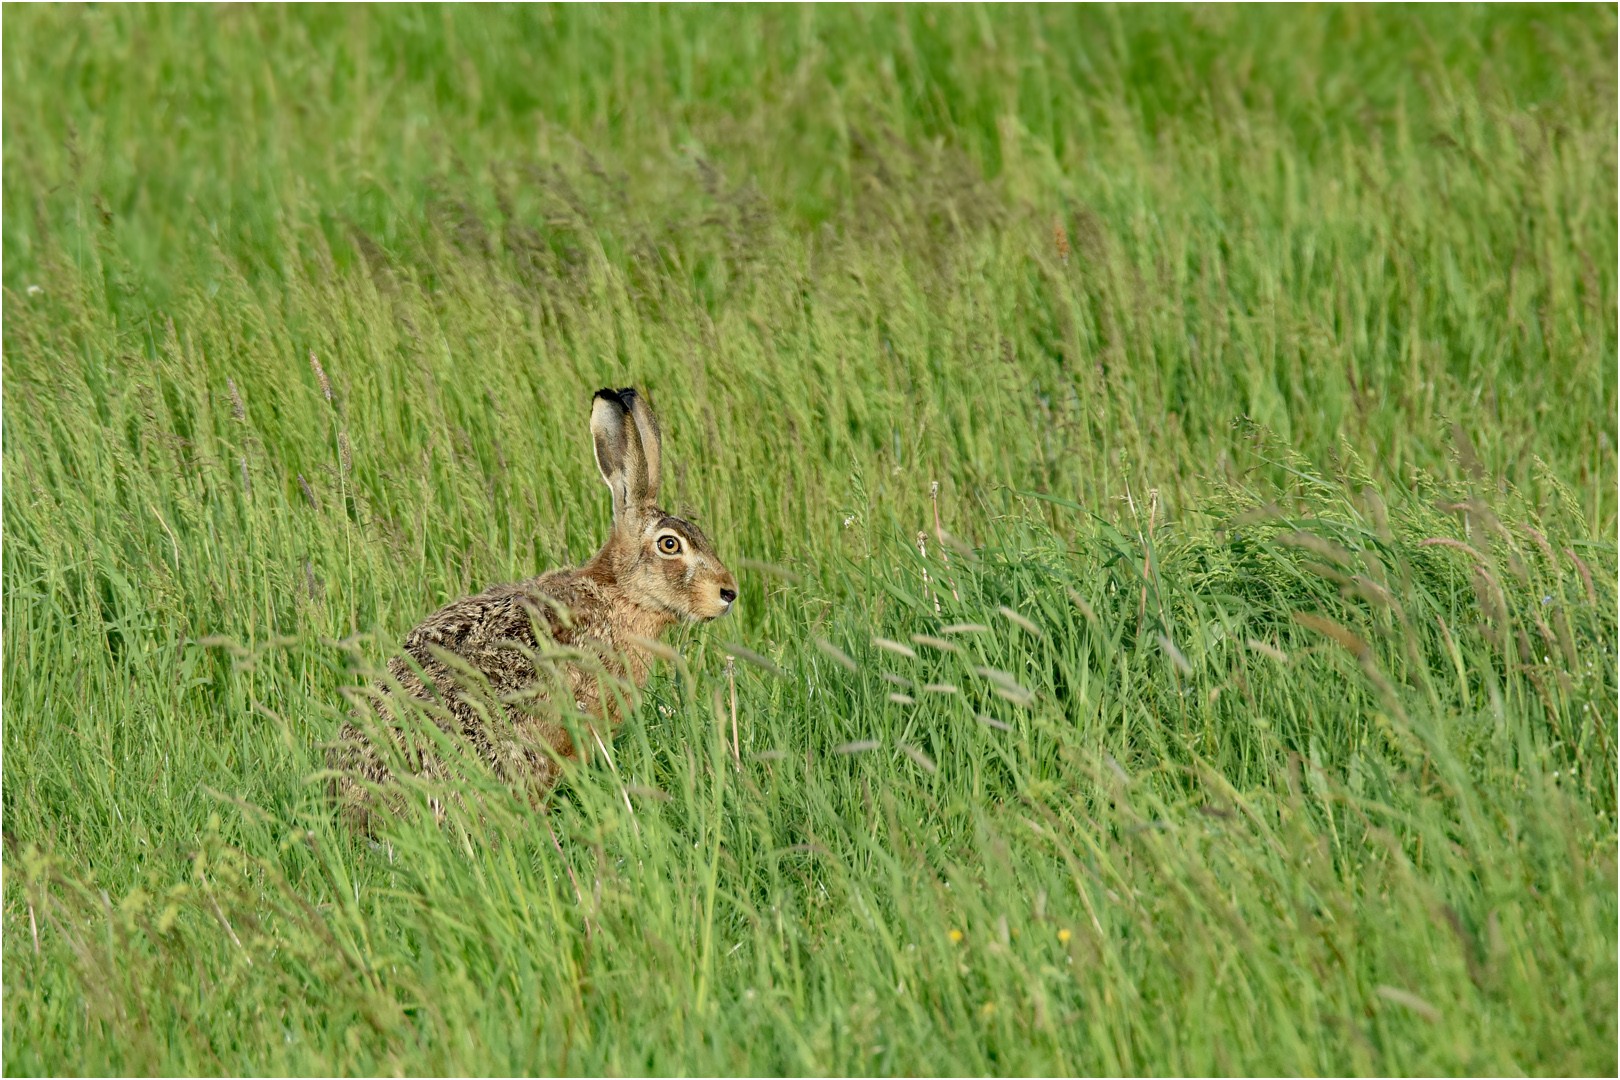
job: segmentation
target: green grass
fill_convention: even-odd
[[[4,49],[4,1068],[6,1072],[1613,1073],[1616,1067],[1616,86],[1613,8],[1457,9],[8,9]],[[735,616],[680,635],[612,747],[534,813],[469,763],[454,784],[481,797],[436,826],[423,788],[376,845],[341,831],[317,775],[346,703],[421,616],[461,594],[588,556],[608,524],[584,422],[596,386],[648,389],[666,431],[666,501],[700,520],[743,583]]]

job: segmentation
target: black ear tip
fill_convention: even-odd
[[[632,387],[626,387],[615,390],[611,388],[603,388],[596,391],[593,400],[606,400],[619,405],[627,411],[631,410],[639,393]]]

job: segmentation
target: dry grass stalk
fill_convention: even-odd
[[[919,530],[916,535],[916,540],[920,555],[925,560],[927,559],[926,544],[926,534]],[[925,591],[932,593],[932,581],[925,567],[922,571],[923,580],[925,587]],[[942,609],[937,594],[933,598],[936,614],[942,614]]]
[[[945,536],[940,520],[938,502],[940,484],[937,480],[931,482],[931,498],[934,520],[935,536],[941,545],[941,557],[945,567],[949,570],[949,555],[946,549]],[[954,600],[960,603],[960,598],[953,580],[949,581]],[[936,600],[936,610],[938,610],[938,605]]]
[[[737,697],[735,675],[735,659],[728,655],[725,670],[729,688],[729,698],[732,733],[732,748],[734,760],[740,770],[740,749],[738,739],[738,720]]]

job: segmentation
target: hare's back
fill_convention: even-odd
[[[451,602],[426,618],[405,637],[404,650],[425,669],[443,666],[433,652],[441,649],[463,658],[498,686],[522,685],[533,677],[532,666],[521,651],[511,648],[510,643],[536,649],[536,623],[554,639],[562,628],[555,607],[545,598],[552,590],[542,589],[547,579],[541,578],[493,586],[481,593]]]

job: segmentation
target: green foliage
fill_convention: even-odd
[[[1614,1073],[1616,1029],[1615,82],[1612,9],[1194,11],[1177,9],[25,9],[8,12],[4,133],[4,1068],[7,1072]],[[407,629],[443,601],[589,555],[608,524],[584,423],[596,386],[645,387],[664,421],[667,503],[700,519],[743,585],[736,616],[682,633],[613,743],[536,812],[469,761],[447,791],[418,784],[376,844],[344,833],[324,798],[323,743]]]

